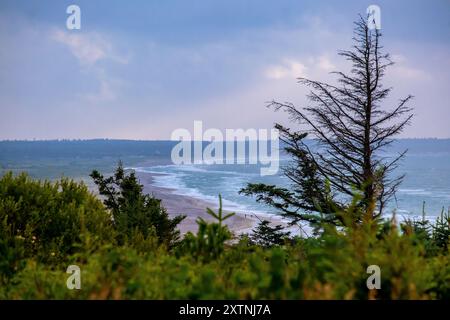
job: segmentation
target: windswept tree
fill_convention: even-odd
[[[293,157],[292,163],[283,170],[292,183],[292,188],[287,189],[271,185],[257,184],[250,184],[240,193],[256,196],[257,201],[266,203],[277,208],[296,221],[303,220],[314,222],[326,220],[337,224],[345,218],[336,213],[351,205],[357,208],[351,222],[360,223],[363,219],[361,212],[371,219],[379,217],[383,212],[386,203],[394,194],[403,176],[392,177],[392,172],[397,166],[405,151],[390,159],[382,157],[382,151],[393,142],[393,138],[401,132],[410,121],[412,117],[411,109],[407,105],[412,96],[401,99],[396,106],[389,106],[384,102],[392,89],[382,86],[382,80],[388,67],[393,64],[388,54],[383,53],[380,43],[381,33],[376,29],[369,29],[365,19],[361,17],[355,24],[352,50],[340,51],[339,55],[351,62],[352,67],[349,73],[333,72],[338,77],[336,85],[329,84],[300,77],[298,82],[311,88],[308,98],[309,104],[300,110],[292,104],[272,101],[269,106],[288,113],[291,121],[303,127],[305,131],[297,132],[279,124],[275,125],[280,131],[281,140],[286,144],[285,151]],[[308,134],[316,144],[313,148],[304,139]]]

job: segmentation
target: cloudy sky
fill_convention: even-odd
[[[193,130],[193,120],[202,120],[205,128],[271,128],[275,121],[287,122],[284,115],[265,108],[266,102],[273,99],[292,102],[301,107],[306,105],[306,89],[295,82],[298,76],[332,82],[334,78],[329,72],[335,70],[348,70],[349,65],[337,55],[337,50],[350,48],[353,23],[371,3],[381,7],[381,24],[385,50],[390,52],[396,64],[387,72],[386,85],[395,87],[391,96],[386,102],[387,107],[411,92],[415,97],[411,105],[416,109],[413,124],[403,133],[403,137],[450,137],[450,1],[311,1],[289,0],[268,1],[222,0],[208,1],[193,0],[137,1],[91,0],[82,1],[0,0],[0,139],[122,138],[127,139],[169,139],[173,129],[182,128]],[[67,7],[76,3],[81,9],[81,30],[66,29]]]

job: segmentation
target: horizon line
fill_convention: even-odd
[[[0,143],[5,142],[78,142],[101,141],[117,141],[140,142],[182,142],[183,140],[158,139],[137,139],[115,138],[59,138],[52,139],[0,139]],[[450,137],[444,137],[446,138],[438,137],[414,137],[410,138],[397,138],[391,140],[450,140]],[[211,142],[215,141],[217,142],[240,141],[240,140],[224,140],[190,140],[192,142]],[[250,140],[246,139],[245,141],[275,141],[271,139],[264,139]],[[305,140],[314,140],[314,138],[305,138]],[[184,140],[186,142],[189,140]]]

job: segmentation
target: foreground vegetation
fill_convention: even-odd
[[[105,179],[97,172],[92,175],[104,197],[104,203],[88,191],[87,186],[65,179],[53,183],[33,180],[25,174],[14,176],[10,173],[0,178],[0,299],[371,299],[450,299],[449,216],[443,212],[437,223],[433,225],[424,220],[396,223],[394,218],[390,221],[383,221],[367,216],[362,224],[344,223],[338,227],[331,223],[316,226],[316,236],[309,238],[295,238],[278,228],[262,222],[251,236],[234,237],[223,222],[229,216],[207,209],[217,222],[198,221],[199,226],[197,234],[189,233],[180,239],[175,227],[184,217],[169,218],[160,201],[144,194],[134,175],[124,173],[120,167],[114,177]],[[81,268],[81,290],[69,290],[65,284],[69,275],[65,271],[70,264]],[[378,265],[381,269],[381,290],[369,290],[365,282],[370,275],[365,271],[369,265]],[[359,207],[350,205],[341,217],[354,216]],[[364,212],[357,212],[358,216],[364,217]]]

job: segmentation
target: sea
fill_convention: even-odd
[[[253,213],[278,214],[273,208],[257,203],[254,198],[242,195],[238,192],[249,183],[262,183],[281,186],[289,188],[290,182],[283,174],[281,168],[276,175],[262,176],[260,170],[263,165],[247,163],[241,164],[189,164],[177,165],[172,162],[171,151],[178,142],[170,141],[142,141],[97,139],[93,140],[12,141],[0,141],[0,176],[11,170],[15,173],[25,171],[34,178],[54,180],[64,176],[83,181],[89,186],[94,187],[89,175],[93,168],[110,175],[120,160],[126,168],[139,172],[156,173],[153,184],[159,187],[168,188],[174,193],[212,202],[217,203],[219,193],[222,197],[225,209],[242,212]],[[395,196],[388,205],[385,214],[403,217],[421,218],[424,214],[428,219],[434,219],[444,211],[450,210],[450,139],[398,139],[382,156],[390,159],[404,150],[409,150],[393,175],[406,175]],[[292,160],[281,150],[278,165],[282,168]]]

